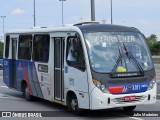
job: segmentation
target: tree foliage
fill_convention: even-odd
[[[4,43],[0,41],[0,59],[3,58],[3,45]]]
[[[156,35],[155,34],[151,34],[150,36],[146,38],[146,41],[150,49],[152,55],[160,55],[160,41],[158,41],[158,39]]]

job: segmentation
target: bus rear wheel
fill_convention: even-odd
[[[68,106],[68,110],[73,112],[77,115],[82,115],[82,111],[79,107],[77,97],[74,95],[73,94],[69,100]]]
[[[32,101],[33,100],[33,96],[29,94],[28,86],[26,85],[23,91],[23,95],[26,100],[28,101]]]
[[[129,106],[127,107],[123,107],[124,110],[129,112],[133,111],[136,107],[137,106]]]

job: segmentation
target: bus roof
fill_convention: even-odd
[[[105,32],[141,32],[139,30],[133,27],[129,27],[117,25],[102,24],[93,24],[91,25],[78,25],[76,26],[80,28],[79,29],[83,31],[94,32],[94,31],[96,32],[100,31],[99,32],[107,31]]]
[[[57,32],[64,31],[69,31],[73,30],[72,31],[78,28],[82,31],[92,32],[96,31],[94,32],[104,32],[102,31],[111,32],[139,32],[139,30],[135,28],[131,27],[122,26],[118,25],[100,24],[87,24],[83,25],[75,24],[77,25],[63,26],[64,27],[60,26],[62,27],[57,26],[53,27],[38,27],[29,29],[17,30],[11,31],[6,33],[9,34],[18,34],[29,33],[33,33],[50,32],[59,31]]]
[[[54,27],[37,27],[28,29],[24,29],[14,30],[8,32],[5,34],[17,34],[32,33],[40,33],[44,32],[45,33],[57,31],[70,31],[71,27],[71,26],[64,27],[56,26]]]

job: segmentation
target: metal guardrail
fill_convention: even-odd
[[[154,64],[160,64],[160,56],[152,56]]]

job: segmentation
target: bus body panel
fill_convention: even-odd
[[[82,42],[85,59],[85,62],[87,75],[88,89],[88,93],[90,94],[95,86],[93,83],[92,78],[91,69],[90,68],[90,64],[88,56],[88,53],[85,40],[84,41],[84,37],[81,30],[80,29],[76,27],[72,27],[71,31],[72,30],[73,31],[77,31],[78,32],[80,36],[82,41],[80,42]]]
[[[76,91],[73,89],[67,89],[66,87],[65,91],[65,95],[67,95],[68,92],[74,92],[74,93],[76,96],[78,101],[78,105],[80,109],[90,109],[90,98],[88,93],[87,92],[79,91],[76,90]],[[65,101],[65,103],[63,105],[67,105],[67,103],[66,103],[68,101]],[[69,97],[71,97],[70,95]],[[64,99],[66,100],[66,98]]]
[[[50,85],[50,80],[51,82],[50,75],[50,70],[48,64],[49,63],[45,63],[35,62],[36,73],[38,78],[38,81],[36,81],[37,86],[39,86],[39,93],[43,94],[42,95],[41,97],[47,100],[51,100],[51,92],[53,92],[49,89],[51,88]],[[45,71],[47,72],[44,72]]]
[[[8,73],[8,67],[7,69],[9,63],[8,60],[4,60],[4,63],[5,61],[7,65],[4,64],[4,82],[8,87],[16,89],[19,91],[23,90],[22,89],[22,81],[24,80],[27,84],[29,88],[29,91],[30,95],[37,96],[35,97],[43,98],[47,100],[51,100],[50,81],[49,73],[46,73],[38,72],[38,70],[37,68],[39,67],[40,63],[36,63],[28,61],[22,60],[16,60],[16,86],[18,87],[14,88],[12,85],[12,71],[10,70]],[[10,67],[11,68],[11,64]]]
[[[140,93],[128,94],[122,94],[116,95],[104,93],[97,88],[95,87],[90,95],[91,99],[91,104],[90,102],[91,106],[90,104],[92,110],[99,109],[103,109],[112,108],[121,107],[130,106],[146,104],[152,104],[156,103],[156,93],[157,87],[155,84],[154,88],[148,91]],[[125,96],[137,96],[137,101],[133,101],[125,102],[124,99]],[[147,99],[149,99],[148,97],[150,94],[150,100]],[[111,101],[110,102],[110,103],[107,102]],[[110,99],[109,101],[107,100]]]
[[[88,58],[86,50],[85,44],[82,33],[77,27],[72,27],[69,33],[70,33],[70,36],[74,36],[76,32],[77,33],[80,35],[82,47],[83,47],[83,51],[85,58],[85,63],[86,67],[85,71],[83,71],[81,70],[68,65],[68,63],[66,61],[67,57],[66,59],[66,55],[65,53],[64,68],[64,80],[65,94],[65,98],[66,96],[69,91],[73,91],[75,93],[78,100],[79,108],[86,109],[90,109],[89,106],[89,85],[88,78],[89,74],[88,69],[89,71],[88,67],[89,68]],[[65,47],[67,50],[67,38],[65,41],[66,45],[66,47]],[[66,98],[65,99],[66,101]]]
[[[54,101],[63,105],[67,105],[67,96],[68,92],[72,91],[76,96],[79,104],[79,108],[86,109],[91,109],[93,110],[98,109],[102,109],[120,107],[137,105],[142,104],[151,104],[156,102],[156,84],[152,90],[147,91],[146,92],[147,88],[142,89],[136,92],[142,92],[138,93],[121,94],[117,95],[118,94],[112,94],[104,93],[93,84],[92,76],[90,67],[90,61],[88,57],[88,52],[82,31],[76,26],[60,28],[51,29],[47,29],[43,30],[43,29],[36,30],[20,31],[13,33],[7,34],[12,36],[10,38],[14,37],[18,38],[19,35],[24,34],[32,34],[32,36],[35,34],[50,34],[50,48],[49,59],[48,63],[44,63],[32,61],[24,60],[15,60],[16,66],[16,81],[17,85],[16,89],[20,92],[22,88],[21,84],[23,80],[25,80],[29,88],[30,95],[36,96],[50,101]],[[85,58],[85,72],[79,69],[68,65],[66,61],[67,42],[67,38],[76,34],[77,32],[80,36],[84,54]],[[64,72],[64,85],[62,85],[64,92],[64,97],[62,94],[61,99],[56,99],[55,94],[55,67],[54,63],[55,61],[54,52],[55,42],[55,38],[64,38],[64,43],[65,47],[64,51],[64,67],[61,72]],[[6,60],[4,55],[4,79],[3,79],[5,83],[8,87],[13,88],[13,84],[12,75],[13,74],[12,63],[14,62],[11,58],[12,52],[10,47],[10,56]],[[123,104],[119,104],[115,103],[115,100],[122,99],[126,96],[134,96],[132,95],[138,96],[142,96],[145,98],[141,101],[137,102],[130,102]],[[150,95],[150,100],[148,100],[148,95]],[[19,42],[17,38],[17,43]],[[146,83],[147,85],[150,83]],[[110,104],[109,102],[110,97]],[[18,46],[17,49],[18,52]]]
[[[14,33],[16,34],[10,34],[10,43],[8,51],[8,58],[5,57],[5,46],[4,49],[3,60],[4,58],[3,66],[4,64],[3,73],[4,73],[3,76],[4,80],[3,78],[4,83],[6,83],[6,84],[9,88],[13,88],[15,89],[17,88],[16,83],[16,79],[15,81],[16,77],[16,58],[18,38],[18,34]],[[16,43],[16,45],[15,45],[13,41],[17,42]],[[6,37],[5,39],[5,45],[6,43]],[[14,53],[15,51],[15,55]]]
[[[29,88],[29,91],[30,95],[36,96],[42,98],[44,98],[42,92],[41,88],[40,84],[41,85],[37,75],[37,71],[35,65],[35,63],[33,62],[28,61],[24,60],[16,60],[16,87],[17,85],[16,89],[19,91],[23,90],[22,89],[22,81],[24,80],[27,84]],[[12,84],[12,79],[9,79],[10,84]],[[8,76],[6,75],[7,73],[5,70],[5,76]],[[6,81],[5,77],[4,80],[5,81]],[[11,87],[12,89],[12,86]]]
[[[74,92],[76,95],[78,99],[79,107],[85,109],[89,109],[89,101],[88,86],[87,74],[85,70],[85,72],[83,72],[72,67],[66,66],[65,67],[65,76],[64,74],[65,81],[64,79],[65,89],[68,91],[74,91]]]
[[[10,59],[3,59],[3,80],[6,85],[10,88],[12,87],[12,60]]]
[[[108,84],[106,85],[111,94],[124,94],[137,93],[146,92],[150,83],[150,81],[145,81],[147,82],[135,83],[130,84],[132,83],[128,84],[117,84],[111,85],[113,84]]]

